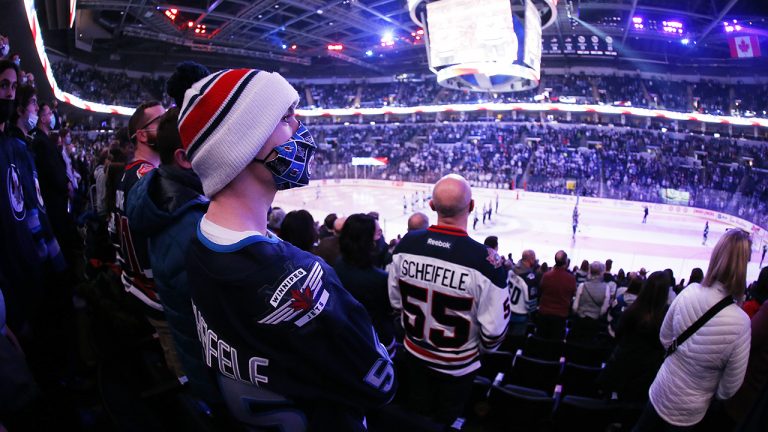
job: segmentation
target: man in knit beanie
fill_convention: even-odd
[[[205,195],[212,199],[186,255],[195,319],[206,365],[214,370],[231,414],[249,427],[266,428],[281,426],[283,430],[364,430],[364,411],[390,401],[396,389],[393,364],[376,336],[366,310],[345,291],[332,268],[321,259],[278,238],[267,230],[267,213],[277,191],[307,185],[315,146],[307,129],[293,115],[299,94],[277,73],[245,69],[220,71],[199,81],[186,92],[179,119],[179,132],[190,163],[201,179]]]

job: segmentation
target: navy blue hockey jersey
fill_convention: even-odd
[[[405,332],[404,345],[408,352],[436,371],[455,376],[463,376],[479,368],[480,349],[495,350],[501,343],[505,335],[510,313],[509,292],[501,259],[495,251],[471,239],[463,229],[445,226],[432,226],[425,230],[414,231],[406,234],[395,249],[392,264],[389,268],[389,297],[394,309],[400,311]]]
[[[118,262],[122,270],[121,280],[126,291],[134,296],[145,306],[145,313],[158,320],[164,320],[163,308],[155,287],[148,251],[148,241],[146,237],[133,232],[130,228],[130,224],[125,212],[125,204],[128,194],[136,183],[145,175],[155,168],[151,163],[141,160],[137,160],[127,165],[120,181],[116,189],[115,204],[115,210],[108,226],[112,242],[115,249]]]
[[[0,273],[9,285],[4,288],[7,305],[8,326],[19,332],[26,316],[31,317],[35,302],[39,302],[39,297],[43,292],[44,277],[52,271],[62,271],[66,266],[57,241],[52,233],[39,187],[36,170],[31,154],[23,142],[15,138],[0,135],[0,240]]]
[[[396,388],[394,369],[385,349],[379,342],[367,312],[341,285],[333,269],[317,257],[275,237],[251,236],[229,246],[218,245],[206,238],[198,227],[198,237],[192,241],[187,259],[187,268],[197,326],[206,364],[227,380],[246,384],[247,392],[235,396],[240,406],[246,405],[266,422],[293,424],[304,421],[311,430],[364,430],[362,421],[365,410],[387,403],[394,395]],[[275,406],[272,400],[271,392],[280,394],[290,402]],[[228,384],[226,393],[237,392],[236,387]]]

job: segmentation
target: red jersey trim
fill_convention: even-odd
[[[455,363],[470,360],[478,355],[477,351],[467,355],[459,357],[447,357],[436,354],[426,350],[416,345],[407,338],[405,340],[405,344],[408,349],[416,353],[425,357],[432,358],[439,361],[446,362]]]
[[[433,225],[428,228],[428,231],[433,232],[450,235],[462,237],[469,237],[466,231],[460,228],[442,225]]]

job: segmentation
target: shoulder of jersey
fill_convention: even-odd
[[[136,172],[138,178],[141,178],[153,170],[155,167],[149,163],[143,163],[137,168]]]

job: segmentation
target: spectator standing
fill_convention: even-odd
[[[429,228],[429,220],[428,216],[420,212],[416,212],[411,215],[408,220],[407,225],[407,230],[408,232],[425,229]]]
[[[317,241],[318,234],[316,224],[311,214],[307,210],[295,210],[287,213],[281,225],[281,235],[282,239],[305,251],[311,252]]]
[[[131,224],[125,208],[127,198],[138,181],[157,167],[161,161],[158,149],[157,126],[166,111],[158,101],[150,101],[139,105],[129,120],[129,135],[136,144],[134,160],[126,165],[115,192],[115,209],[109,229],[121,269],[121,279],[126,292],[130,294],[137,315],[143,315],[157,333],[168,368],[178,377],[185,376],[178,358],[170,329],[154,281],[148,249],[148,238],[131,229]]]
[[[128,196],[126,204],[126,216],[131,223],[131,231],[148,242],[148,257],[151,264],[153,281],[162,304],[164,316],[171,334],[174,347],[174,354],[179,362],[178,371],[188,378],[192,394],[210,404],[221,404],[222,400],[216,385],[210,378],[203,362],[203,354],[198,341],[185,262],[186,253],[195,234],[200,220],[208,207],[209,201],[203,194],[200,178],[194,173],[182,147],[177,127],[178,108],[172,108],[157,122],[157,149],[161,162],[159,167],[149,172],[136,182]]]
[[[537,330],[537,335],[544,338],[560,339],[564,337],[566,322],[577,287],[575,278],[568,270],[568,255],[562,250],[555,253],[555,265],[551,270],[543,275],[541,283]]]
[[[597,333],[599,329],[599,320],[605,317],[607,311],[610,305],[610,287],[603,280],[604,267],[602,263],[595,261],[590,264],[589,271],[590,271],[588,279],[577,287],[572,309],[576,316],[573,329],[580,339],[591,340]]]
[[[755,316],[760,309],[762,305],[768,297],[768,267],[761,269],[761,270],[757,281],[750,286],[748,292],[748,299],[744,303],[742,307],[743,309],[751,319]]]
[[[248,69],[223,70],[197,82],[187,91],[179,120],[180,139],[194,170],[200,177],[205,195],[211,200],[187,254],[187,270],[192,296],[192,305],[207,366],[217,379],[230,412],[246,427],[260,429],[364,431],[364,411],[387,403],[397,390],[393,366],[372,325],[367,312],[341,285],[333,269],[317,257],[275,237],[267,231],[267,213],[278,191],[305,186],[309,181],[309,169],[316,147],[308,130],[295,119],[294,109],[299,99],[297,92],[280,74]]]
[[[651,385],[664,357],[664,350],[659,341],[658,334],[667,309],[666,298],[666,290],[669,284],[668,276],[663,272],[654,272],[649,277],[636,299],[624,312],[619,320],[616,332],[617,344],[599,380],[601,387],[610,392],[616,392],[621,400],[639,402],[645,402]]]
[[[715,315],[665,359],[649,391],[649,403],[633,431],[681,430],[699,423],[704,416],[713,397],[722,400],[732,397],[742,384],[749,356],[751,331],[749,317],[734,302]],[[728,296],[738,299],[743,298],[746,285],[746,271],[751,252],[751,241],[747,232],[739,229],[731,229],[723,235],[714,248],[703,284],[689,285],[674,301],[665,317],[660,333],[660,342],[666,348],[707,311]]]
[[[339,236],[344,225],[346,217],[337,217],[333,223],[333,236],[322,239],[314,249],[313,253],[322,258],[330,265],[333,266],[340,255]]]
[[[501,259],[493,250],[471,239],[466,232],[468,218],[474,207],[470,185],[462,176],[452,174],[442,178],[435,185],[430,206],[438,215],[438,223],[423,231],[414,231],[406,234],[395,249],[392,264],[389,268],[389,297],[393,308],[401,314],[405,335],[404,344],[407,354],[409,392],[406,403],[411,409],[434,418],[444,424],[450,424],[462,413],[472,385],[474,373],[480,366],[481,348],[494,351],[503,341],[509,318],[509,292]]]
[[[522,257],[514,267],[513,271],[525,281],[529,291],[529,297],[533,304],[534,311],[536,309],[539,297],[539,288],[540,278],[537,274],[538,266],[538,261],[535,252],[532,250],[523,250]]]
[[[387,272],[374,266],[375,244],[377,233],[377,220],[365,214],[354,214],[348,217],[340,234],[339,240],[341,256],[334,266],[340,281],[347,291],[366,308],[381,342],[384,344],[390,354],[394,354],[395,343],[394,330],[394,314],[388,298],[387,279]]]

